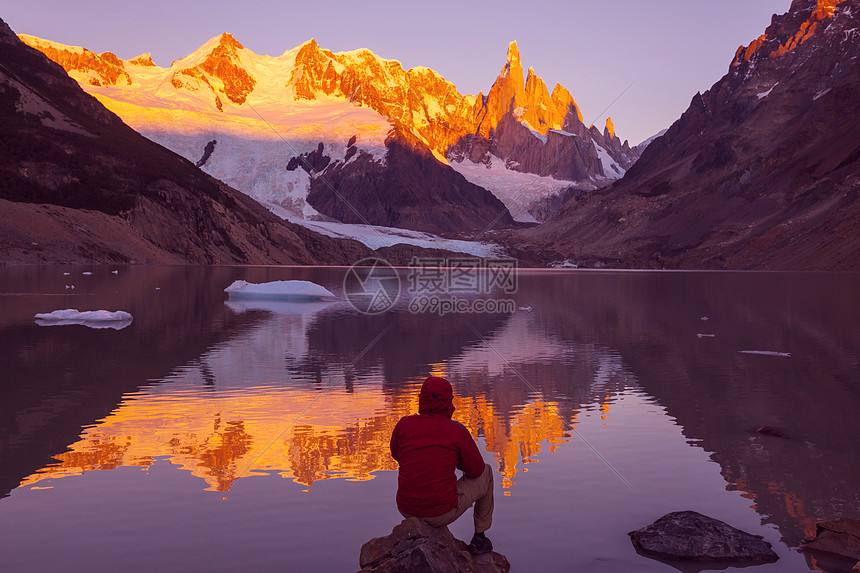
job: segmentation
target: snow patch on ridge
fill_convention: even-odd
[[[764,92],[758,93],[757,95],[757,99],[761,100],[768,96],[779,83],[780,82],[776,82],[771,88]]]
[[[626,172],[611,156],[606,150],[594,141],[592,142],[603,167],[605,179],[620,179]]]
[[[326,236],[335,238],[354,239],[373,249],[401,244],[413,245],[424,248],[445,250],[480,257],[497,257],[504,256],[504,251],[500,246],[493,243],[450,239],[424,232],[395,228],[371,225],[349,224],[332,221],[316,221],[300,218],[286,212],[280,212],[270,207],[273,212],[291,222],[302,226]]]
[[[813,101],[816,101],[831,91],[832,88],[827,88],[825,89],[820,91],[813,97]]]
[[[497,156],[491,154],[489,164],[475,163],[467,159],[461,162],[452,162],[451,167],[466,178],[470,182],[491,191],[508,209],[515,221],[531,223],[538,222],[528,211],[536,201],[557,194],[575,184],[571,181],[561,180],[507,169],[504,160]]]
[[[648,138],[641,142],[636,146],[640,151],[644,151],[644,149],[648,147],[652,142],[666,133],[669,129],[663,129],[656,134]]]

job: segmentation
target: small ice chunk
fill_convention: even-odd
[[[118,275],[118,270],[112,270],[111,273],[116,275],[117,273]]]
[[[37,313],[35,317],[37,324],[42,326],[83,325],[92,328],[111,328],[119,330],[131,324],[133,318],[130,313],[123,311],[109,311],[105,310],[87,311],[79,311],[75,309],[66,309],[62,310],[56,310],[49,313]]]
[[[791,357],[791,353],[771,351],[759,350],[740,350],[739,353],[746,354],[761,355],[772,356],[787,357]]]
[[[64,276],[68,276],[72,274],[69,272],[64,272],[63,274]]]
[[[531,305],[529,305],[525,307],[519,307],[518,309],[519,311],[532,312],[533,308]]]
[[[700,333],[696,335],[698,336],[697,337],[701,339],[702,338],[714,338],[715,336],[715,334],[708,334]]]
[[[84,275],[92,275],[93,273],[89,271],[85,271],[80,274]]]
[[[65,309],[63,310],[56,310],[49,313],[37,313],[34,318],[44,320],[82,320],[95,322],[100,321],[132,320],[132,315],[124,311],[109,311],[105,310],[89,311],[79,311],[76,309]]]
[[[703,316],[699,319],[702,321],[707,321],[710,319],[706,316]]]
[[[254,298],[302,300],[308,301],[332,298],[336,296],[325,288],[313,282],[300,280],[278,281],[256,284],[247,282],[243,280],[237,280],[225,289],[229,296],[235,298]]]

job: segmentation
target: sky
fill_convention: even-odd
[[[126,2],[111,0],[0,0],[0,16],[15,31],[70,45],[82,46],[95,52],[111,51],[124,60],[149,51],[157,64],[164,67],[190,53],[212,37],[228,31],[247,48],[259,54],[278,55],[314,37],[322,47],[336,52],[367,48],[384,58],[400,60],[404,67],[429,66],[454,83],[461,94],[487,93],[504,63],[509,42],[516,40],[525,70],[532,66],[551,91],[557,81],[569,90],[580,107],[586,123],[602,126],[611,115],[618,136],[634,145],[669,126],[681,115],[697,92],[707,90],[726,73],[738,46],[746,45],[763,33],[773,14],[786,12],[792,0],[577,0],[510,2],[501,0],[479,2],[442,0],[423,2],[359,0],[291,1],[241,0],[236,2],[163,0]]]

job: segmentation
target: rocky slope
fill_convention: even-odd
[[[471,183],[454,170],[440,168],[439,162],[425,145],[407,132],[395,130],[386,141],[387,151],[384,164],[374,161],[370,154],[362,152],[353,160],[327,162],[327,156],[317,154],[314,159],[321,157],[327,165],[319,176],[312,179],[307,200],[318,211],[345,223],[361,223],[431,232],[454,232],[462,230],[480,230],[511,226],[514,221],[503,203],[484,189]]]
[[[763,269],[807,269],[860,270],[860,200],[860,97],[860,2],[856,0],[794,0],[787,14],[775,16],[763,36],[737,51],[727,74],[709,90],[694,97],[688,110],[663,136],[653,141],[623,179],[603,191],[574,198],[548,224],[517,236],[514,241],[533,241],[531,249],[545,260],[568,260],[571,264],[652,267]]]
[[[0,257],[7,262],[74,261],[118,262],[279,263],[351,262],[370,252],[360,243],[329,239],[277,219],[251,199],[201,172],[194,165],[136,133],[71,80],[62,68],[37,51],[24,45],[4,22],[0,21],[0,208]],[[123,76],[107,68],[98,72],[121,82]]]

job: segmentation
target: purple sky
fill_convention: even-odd
[[[791,0],[574,0],[518,2],[491,1],[479,2],[440,0],[418,4],[403,1],[337,0],[300,2],[249,0],[235,2],[158,0],[131,3],[102,0],[21,0],[5,4],[0,15],[15,31],[100,52],[110,50],[125,60],[143,52],[152,52],[155,62],[163,67],[191,52],[211,37],[227,30],[249,49],[261,54],[278,55],[314,36],[322,47],[337,51],[367,47],[382,57],[399,60],[405,68],[421,65],[435,69],[465,94],[488,90],[503,64],[509,41],[517,40],[525,69],[531,66],[551,89],[557,81],[569,89],[580,106],[586,123],[604,124],[606,115],[612,116],[618,135],[634,144],[667,127],[682,114],[695,92],[706,90],[725,74],[736,49],[762,34],[772,14],[787,12]],[[634,85],[603,116],[597,117],[633,81]]]

